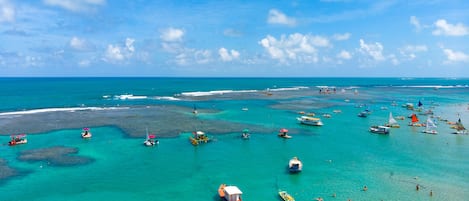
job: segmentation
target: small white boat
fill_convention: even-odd
[[[92,135],[89,128],[85,127],[87,128],[83,128],[82,130],[81,137],[84,138],[91,138],[92,136]]]
[[[225,184],[221,184],[218,189],[218,193],[221,199],[227,201],[240,201],[242,200],[241,195],[242,195],[242,191],[236,186],[228,186]]]
[[[316,126],[320,126],[324,125],[322,121],[320,120],[322,119],[306,116],[300,116],[302,117],[298,117],[297,120],[302,124]]]
[[[389,116],[388,122],[385,126],[393,128],[400,128],[400,126],[397,121],[393,118],[392,114],[390,111]]]
[[[302,171],[302,163],[297,157],[293,157],[293,158],[289,160],[289,162],[288,167],[290,172],[293,173],[297,173]]]
[[[382,126],[371,126],[369,130],[370,132],[378,134],[389,134],[389,131],[390,127]]]

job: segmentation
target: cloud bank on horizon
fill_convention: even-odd
[[[199,0],[193,1],[146,0],[138,1],[82,0],[46,0],[38,1],[0,0],[0,76],[200,76],[239,77],[305,76],[310,77],[322,76],[449,77],[469,77],[469,2],[460,0],[432,1],[417,0],[412,2],[401,0],[385,1],[351,0],[301,0],[266,2],[224,1]]]

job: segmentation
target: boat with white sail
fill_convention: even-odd
[[[430,117],[427,117],[426,123],[425,125],[425,129],[421,132],[424,133],[431,134],[435,134],[439,133],[434,129],[437,128],[436,124],[432,121]]]
[[[392,112],[390,112],[389,115],[388,123],[385,126],[393,128],[400,128],[400,126],[397,121],[393,118]]]

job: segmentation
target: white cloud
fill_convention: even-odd
[[[238,51],[234,50],[229,51],[226,49],[222,47],[223,48],[220,48],[218,52],[220,57],[222,61],[231,61],[239,58],[240,54]]]
[[[86,59],[84,60],[79,61],[78,65],[82,67],[86,67],[90,66],[91,62],[91,61]]]
[[[363,39],[360,39],[360,47],[359,52],[375,61],[384,61],[385,59],[382,52],[384,48],[383,47],[380,43],[377,42],[373,44],[374,43],[368,43],[370,44],[365,43]]]
[[[348,60],[352,58],[352,56],[350,52],[343,50],[342,50],[336,57],[340,59],[344,59]]]
[[[469,62],[469,55],[466,54],[462,52],[458,52],[450,49],[443,49],[444,53],[447,57],[447,59],[446,63],[464,62]]]
[[[96,6],[100,6],[106,4],[106,0],[43,0],[43,2],[47,5],[53,6],[57,6],[65,9],[68,10],[76,12],[83,11],[87,11],[91,9]]]
[[[455,24],[455,25],[447,23],[447,21],[443,19],[440,19],[435,22],[436,30],[433,31],[433,35],[437,35],[456,36],[460,36],[469,35],[469,28],[464,25],[465,24],[459,23]]]
[[[165,29],[161,31],[160,37],[163,41],[168,42],[178,42],[182,41],[182,37],[184,36],[184,32],[182,29],[178,29],[170,27],[170,28]]]
[[[296,24],[296,20],[293,18],[286,16],[285,14],[280,11],[275,9],[270,9],[269,12],[267,22],[270,24],[279,24],[291,26],[295,26]]]
[[[94,49],[94,46],[90,43],[84,39],[83,39],[75,36],[70,39],[69,45],[73,50],[82,51],[89,51]]]
[[[135,39],[130,38],[126,38],[125,44],[123,46],[117,45],[109,44],[104,55],[104,56],[103,60],[107,62],[114,63],[121,63],[131,58],[135,50],[133,44],[135,40]]]
[[[422,26],[416,16],[411,16],[410,19],[410,24],[414,25],[417,32],[421,30],[422,28]]]
[[[398,49],[401,54],[402,55],[410,60],[412,60],[416,58],[416,53],[429,51],[426,45],[408,45]]]
[[[333,37],[334,40],[342,41],[343,40],[348,40],[350,38],[351,34],[349,33],[346,33],[342,34],[334,34]]]
[[[16,13],[14,6],[11,4],[10,4],[8,0],[0,0],[0,23],[3,22],[14,22]]]
[[[314,63],[318,61],[317,50],[318,47],[329,47],[331,46],[328,39],[320,36],[306,35],[296,33],[288,36],[282,35],[279,40],[269,35],[262,39],[259,43],[265,49],[272,59],[278,60],[284,63],[288,63],[288,61],[294,61],[302,63]]]
[[[214,59],[212,59],[211,51],[207,50],[200,50],[185,48],[184,50],[179,52],[175,57],[174,62],[177,64],[182,66],[196,63],[199,64],[205,64],[210,62]]]

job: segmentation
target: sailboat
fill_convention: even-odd
[[[413,126],[420,127],[423,125],[419,123],[418,124],[419,120],[416,114],[412,114],[411,117],[411,122],[409,122],[409,126]]]
[[[392,128],[400,128],[400,126],[397,121],[393,118],[392,113],[391,111],[389,114],[389,117],[388,124],[385,125]]]
[[[146,134],[146,138],[144,142],[142,143],[146,146],[153,146],[159,143],[159,141],[154,139],[157,137],[153,134],[149,134],[148,132],[148,128],[147,130]]]
[[[423,133],[432,134],[437,134],[437,131],[434,129],[437,127],[435,123],[432,121],[430,117],[427,117],[426,125],[424,130],[422,131]]]
[[[466,129],[462,123],[460,118],[459,117],[458,121],[455,126],[456,131],[452,133],[455,134],[469,134],[469,133]]]

